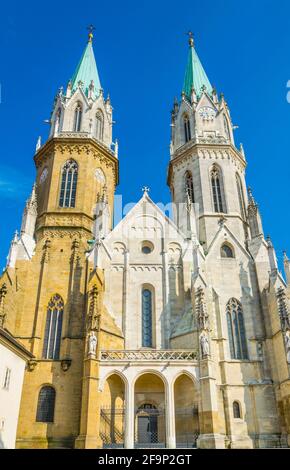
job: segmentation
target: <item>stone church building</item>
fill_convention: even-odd
[[[0,322],[32,355],[25,372],[18,424],[16,446],[20,448],[74,448],[155,447],[246,448],[284,447],[290,446],[290,289],[290,261],[283,255],[287,283],[279,272],[274,248],[269,238],[265,239],[258,206],[245,181],[246,160],[243,148],[235,145],[230,111],[223,95],[217,96],[197,55],[191,34],[185,76],[180,102],[175,100],[171,115],[171,139],[167,181],[172,197],[172,218],[152,200],[146,187],[138,203],[113,227],[114,192],[118,183],[118,143],[112,141],[113,119],[110,98],[105,98],[96,66],[90,33],[83,55],[65,90],[60,89],[54,101],[49,138],[44,144],[38,141],[35,155],[36,181],[23,213],[21,229],[12,240],[6,267],[0,279]]]

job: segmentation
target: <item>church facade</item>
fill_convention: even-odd
[[[75,72],[65,90],[60,89],[54,101],[49,138],[43,145],[38,141],[35,155],[36,181],[23,213],[21,230],[12,240],[6,267],[0,279],[0,323],[33,355],[26,368],[21,401],[16,444],[17,448],[148,448],[152,447],[247,448],[288,447],[290,443],[290,289],[290,262],[284,254],[285,281],[279,272],[274,248],[269,238],[265,239],[258,206],[245,181],[246,158],[242,147],[236,148],[229,108],[222,94],[220,98],[210,82],[197,55],[192,37],[189,38],[188,62],[180,101],[175,100],[171,115],[171,140],[167,181],[172,195],[172,218],[151,200],[147,187],[138,202],[117,225],[113,226],[114,193],[118,182],[118,142],[112,139],[113,118],[110,97],[105,98],[97,70],[90,32],[88,42]]]

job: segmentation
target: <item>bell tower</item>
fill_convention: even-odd
[[[94,240],[98,241],[112,230],[114,194],[118,179],[118,144],[112,140],[113,122],[110,97],[105,98],[98,72],[93,49],[93,33],[90,27],[87,44],[75,71],[69,81],[65,91],[61,87],[54,100],[48,139],[42,144],[38,138],[34,160],[36,167],[36,180],[30,198],[26,201],[20,232],[16,232],[11,244],[6,268],[2,276],[2,284],[9,285],[5,299],[5,326],[34,356],[25,375],[18,425],[17,438],[19,447],[34,447],[36,441],[40,447],[56,446],[73,447],[80,432],[80,409],[84,402],[86,378],[93,375],[86,370],[87,356],[86,349],[92,329],[97,338],[98,332],[96,325],[89,327],[85,318],[92,290],[99,304],[94,303],[95,315],[99,318],[102,307],[103,278],[101,273],[96,273],[87,257]],[[50,434],[47,417],[42,415],[40,400],[47,393],[57,397],[53,420],[58,423]],[[86,446],[87,424],[82,423],[79,446]],[[40,397],[28,411],[27,407],[31,396]],[[97,363],[94,358],[94,378],[97,377]],[[66,399],[74,389],[74,400]],[[93,379],[93,393],[98,393]]]
[[[171,129],[170,160],[168,176],[168,182],[175,205],[175,221],[186,236],[187,230],[187,213],[184,208],[188,195],[194,205],[197,222],[198,238],[206,250],[215,235],[218,220],[225,217],[228,225],[238,238],[246,239],[247,227],[246,216],[247,198],[244,175],[246,164],[244,153],[242,147],[238,150],[235,145],[233,133],[233,128],[229,108],[222,93],[219,98],[216,91],[211,84],[197,54],[192,34],[189,32],[189,47],[187,64],[180,102],[175,99],[171,115]]]
[[[114,190],[118,181],[118,145],[112,141],[112,108],[109,96],[105,99],[101,85],[92,46],[93,35],[90,29],[88,41],[79,63],[72,77],[69,81],[65,93],[61,87],[55,98],[50,121],[50,131],[48,139],[43,146],[39,145],[34,158],[37,170],[36,185],[37,190],[38,214],[36,225],[36,239],[45,236],[46,231],[57,230],[77,230],[81,229],[87,233],[89,239],[92,234],[97,200],[103,193],[105,187],[111,214],[110,229],[112,224]]]

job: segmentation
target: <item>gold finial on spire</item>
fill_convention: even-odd
[[[189,31],[187,34],[189,38],[189,45],[190,47],[194,47],[194,39],[192,31]]]
[[[92,42],[93,36],[93,32],[95,29],[94,25],[90,24],[87,28],[88,32],[89,30],[88,37],[88,42]]]

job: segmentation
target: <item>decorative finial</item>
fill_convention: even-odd
[[[189,40],[188,39],[189,45],[190,47],[194,47],[194,39],[192,31],[190,31],[186,34],[188,34]]]
[[[94,25],[90,24],[87,28],[88,32],[89,30],[88,38],[88,42],[92,42],[93,36],[93,32],[95,29]]]
[[[142,189],[143,193],[146,194],[150,191],[150,188],[146,186],[145,185]]]

